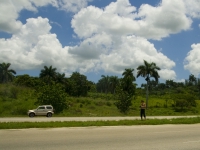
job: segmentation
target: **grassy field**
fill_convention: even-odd
[[[141,100],[145,100],[145,94],[132,98],[132,105],[128,113],[124,114],[120,113],[115,105],[116,99],[115,95],[109,94],[89,93],[87,97],[66,97],[66,101],[69,106],[69,108],[58,114],[56,112],[54,116],[59,117],[83,117],[122,116],[139,116],[140,109],[139,108]],[[199,117],[195,118],[191,118],[169,119],[147,119],[146,121],[136,120],[109,121],[93,121],[83,122],[79,121],[59,122],[25,122],[19,123],[15,122],[5,123],[0,123],[0,129],[10,129],[33,128],[41,128],[64,127],[76,127],[99,126],[112,126],[135,125],[149,125],[172,124],[187,124],[200,123],[200,118]],[[17,87],[10,85],[0,85],[0,117],[27,117],[27,110],[39,107],[35,103],[37,99],[36,93],[32,89],[21,87]],[[147,116],[179,116],[200,115],[200,100],[196,100],[197,106],[195,107],[185,108],[181,109],[181,108],[174,107],[174,101],[167,96],[157,96],[149,95],[149,106],[146,112]]]
[[[94,116],[138,116],[139,114],[139,108],[141,99],[145,99],[143,97],[139,97],[135,100],[132,101],[132,105],[129,112],[127,114],[123,114],[119,112],[115,105],[115,100],[109,100],[98,98],[94,99],[89,97],[80,97],[78,98],[68,97],[67,100],[69,103],[69,108],[58,114],[55,114],[55,116],[69,116],[73,117]],[[200,105],[200,101],[196,99],[197,105],[198,103],[197,107],[187,108],[181,110],[178,108],[171,107],[173,102],[169,103],[168,102],[168,107],[164,106],[165,102],[163,99],[153,98],[149,97],[149,106],[147,110],[146,109],[146,114],[149,116],[161,116],[192,115],[199,115]],[[18,98],[20,99],[12,100],[0,100],[0,117],[19,117],[27,116],[27,110],[37,108],[37,105],[34,105],[36,99],[22,98]]]
[[[87,97],[66,97],[66,100],[69,105],[69,108],[58,114],[56,112],[54,116],[60,116],[64,117],[64,116],[68,117],[69,116],[73,117],[94,116],[100,117],[101,116],[139,116],[139,108],[141,100],[145,100],[145,94],[142,96],[133,97],[132,101],[132,105],[129,112],[126,114],[121,114],[115,105],[116,99],[115,95],[109,94],[89,93]],[[27,117],[27,110],[37,108],[38,105],[34,105],[37,99],[35,92],[31,89],[22,87],[15,87],[11,85],[0,85],[0,117]],[[149,98],[149,106],[146,112],[147,116],[169,116],[200,115],[200,100],[196,100],[197,104],[197,107],[186,108],[182,109],[173,107],[174,103],[173,99],[166,98],[166,96],[152,96],[150,93]]]
[[[70,106],[68,110],[66,110],[62,113],[57,115],[58,116],[138,116],[140,111],[139,106],[140,106],[140,102],[143,98],[145,101],[145,97],[139,97],[135,100],[132,100],[132,105],[129,112],[127,114],[123,114],[119,112],[119,111],[114,104],[116,102],[113,100],[96,99],[88,98],[79,98],[73,99],[73,97],[70,101]],[[196,115],[200,114],[199,112],[200,108],[200,101],[196,99],[197,105],[198,103],[197,107],[195,107],[188,109],[183,109],[171,107],[173,102],[173,101],[168,102],[168,107],[166,107],[165,103],[166,103],[162,98],[158,99],[159,98],[151,98],[150,96],[149,101],[149,106],[147,110],[146,111],[147,115],[152,116],[166,116],[187,115]]]

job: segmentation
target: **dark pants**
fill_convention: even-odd
[[[141,120],[143,116],[145,118],[146,118],[145,109],[141,109],[140,112]]]

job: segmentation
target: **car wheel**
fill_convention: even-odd
[[[52,113],[47,113],[47,117],[52,117]]]
[[[34,117],[36,115],[34,113],[30,113],[29,116],[30,117]]]

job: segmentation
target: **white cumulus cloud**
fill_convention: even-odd
[[[192,47],[192,49],[187,55],[184,62],[184,69],[189,70],[191,74],[196,75],[194,76],[198,76],[200,73],[200,57],[199,59],[200,53],[200,43],[196,44],[192,44],[191,49]]]
[[[200,1],[198,0],[183,0],[185,4],[187,14],[192,17],[195,18],[200,18]]]
[[[165,74],[164,71],[161,71],[161,79],[175,79],[176,75],[172,69],[175,65],[175,63],[160,52],[155,49],[154,45],[144,38],[140,37],[132,36],[126,36],[118,37],[104,33],[100,35],[95,35],[94,37],[88,38],[82,42],[79,46],[71,48],[69,52],[76,56],[85,66],[89,66],[89,63],[93,62],[93,68],[89,68],[95,70],[104,70],[104,72],[121,74],[125,68],[132,68],[136,69],[139,65],[143,64],[143,60],[147,60],[149,62],[154,62],[163,69],[165,70]],[[100,41],[97,40],[100,39]],[[87,61],[90,60],[90,62]]]
[[[192,21],[186,14],[186,9],[183,0],[163,0],[159,5],[155,7],[147,4],[142,5],[137,12],[134,6],[131,6],[128,0],[122,1],[124,0],[118,0],[115,2],[113,2],[104,9],[102,9],[92,6],[83,9],[77,13],[74,17],[72,21],[72,26],[76,34],[81,38],[85,38],[89,37],[98,32],[105,31],[111,34],[116,34],[120,36],[125,35],[135,35],[144,37],[150,39],[155,39],[159,40],[170,35],[170,34],[174,34],[182,31],[183,30],[189,30],[191,25]],[[126,10],[124,12],[121,10]]]
[[[11,33],[15,33],[19,31],[22,26],[22,23],[19,19],[18,21],[19,15],[19,13],[23,10],[33,11],[33,12],[37,13],[38,9],[38,7],[44,7],[48,5],[52,5],[52,6],[66,11],[75,13],[79,11],[82,8],[86,7],[87,5],[91,0],[1,0],[0,3],[0,31]]]
[[[83,8],[87,6],[89,1],[90,2],[93,0],[58,0],[58,2],[60,9],[66,10],[66,11],[75,13],[79,11]]]
[[[62,47],[61,43],[60,43],[55,34],[50,33],[51,25],[50,27],[49,21],[47,18],[43,18],[39,17],[37,18],[33,18],[27,19],[27,23],[23,25],[21,29],[17,34],[13,34],[13,36],[9,39],[0,39],[0,46],[2,50],[4,50],[4,52],[2,52],[0,56],[0,60],[3,62],[9,62],[11,63],[13,68],[17,70],[24,70],[43,68],[44,64],[48,66],[52,65],[62,72],[73,71],[77,68],[75,64],[76,61],[68,52],[69,47]]]
[[[0,38],[0,46],[3,51],[1,52],[0,59],[3,62],[10,62],[15,70],[34,69],[41,69],[44,65],[56,67],[59,71],[67,73],[75,71],[79,71],[82,73],[93,71],[105,70],[104,72],[121,74],[125,68],[132,68],[136,69],[139,65],[143,64],[143,60],[150,62],[155,62],[161,69],[159,73],[162,79],[166,80],[171,79],[176,79],[176,74],[173,69],[176,64],[153,45],[149,40],[159,40],[182,31],[191,30],[192,18],[199,18],[199,0],[191,0],[190,6],[188,0],[163,0],[156,6],[152,6],[147,4],[141,5],[138,9],[130,4],[129,0],[118,0],[103,8],[99,8],[94,6],[87,6],[91,0],[31,0],[27,1],[23,0],[0,0],[0,31],[11,33],[13,37],[6,39]],[[51,5],[59,10],[63,10],[75,13],[71,22],[71,26],[79,39],[80,37],[80,43],[72,47],[69,46],[63,47],[56,35],[51,33],[51,26],[48,18],[36,17],[38,18],[27,18],[27,21],[24,25],[19,19],[19,14],[24,9],[38,13],[38,7],[44,7],[48,5]],[[199,44],[193,44],[192,49],[188,54],[185,60],[184,68],[195,74],[199,74],[200,70],[199,66],[200,60],[198,59],[200,46]]]

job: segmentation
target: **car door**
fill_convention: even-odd
[[[43,106],[39,106],[36,111],[36,115],[45,115],[46,111],[45,112],[45,107]]]

